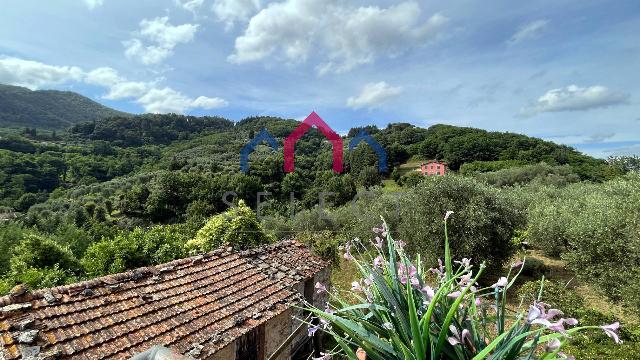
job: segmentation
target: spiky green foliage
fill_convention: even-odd
[[[453,262],[450,255],[446,226],[445,220],[445,257],[438,267],[430,270],[436,277],[436,285],[432,288],[427,282],[428,277],[419,256],[413,261],[406,253],[401,242],[394,241],[385,225],[375,231],[377,236],[373,243],[375,251],[356,240],[345,245],[345,259],[353,261],[363,279],[354,283],[350,294],[330,293],[331,301],[324,310],[311,306],[305,308],[321,321],[316,325],[310,325],[309,334],[320,330],[332,335],[338,345],[323,357],[338,353],[350,359],[356,359],[356,349],[364,350],[368,358],[376,360],[403,359],[474,359],[559,359],[560,351],[570,334],[599,326],[587,326],[565,329],[564,325],[575,325],[575,319],[556,319],[563,314],[555,309],[547,309],[547,305],[536,300],[527,313],[510,313],[506,306],[506,295],[519,274],[511,275],[513,269],[522,269],[522,263],[516,264],[509,273],[492,286],[478,289],[476,281],[485,269],[483,263],[475,272],[469,259]],[[612,324],[609,334],[617,340],[616,324]],[[318,291],[325,291],[323,284],[315,284]]]

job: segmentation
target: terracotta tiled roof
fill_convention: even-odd
[[[0,359],[31,358],[35,359],[58,358],[97,359],[107,358],[126,359],[155,345],[163,345],[178,353],[204,358],[250,330],[287,309],[298,298],[291,286],[309,278],[327,266],[325,262],[311,254],[305,247],[294,241],[285,241],[243,252],[222,250],[161,265],[139,269],[66,286],[36,291],[16,297],[7,296],[0,298]]]

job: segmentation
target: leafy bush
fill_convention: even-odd
[[[338,264],[339,257],[338,250],[339,243],[341,243],[333,232],[329,231],[323,231],[321,232],[301,232],[297,234],[297,240],[305,244],[311,248],[315,254],[335,265]]]
[[[479,173],[492,172],[504,169],[526,165],[526,162],[518,160],[499,160],[497,161],[475,161],[466,163],[461,166],[459,171],[461,175],[471,175]]]
[[[38,268],[29,268],[21,269],[20,272],[12,274],[11,278],[10,278],[13,284],[24,284],[31,289],[48,288],[75,282],[78,281],[76,277],[68,271],[61,269],[57,263],[53,267],[40,269]]]
[[[403,193],[393,194],[377,190],[361,193],[359,197],[350,203],[334,209],[315,209],[298,212],[291,222],[291,227],[294,232],[317,231],[333,231],[338,239],[366,238],[370,237],[370,229],[380,222],[380,213],[395,230],[394,236],[406,242],[411,250],[419,253],[428,261],[436,261],[443,248],[441,228],[434,224],[446,209],[455,209],[460,215],[451,224],[450,229],[454,243],[454,256],[472,258],[476,264],[486,260],[488,270],[494,271],[500,268],[510,257],[516,248],[511,241],[517,229],[524,227],[525,211],[518,206],[517,199],[510,194],[472,179],[453,175],[440,177],[422,177],[424,181]]]
[[[419,172],[414,171],[412,172],[407,173],[409,174],[404,175],[399,178],[398,184],[405,187],[413,187],[420,183],[425,177],[424,175],[423,175]]]
[[[241,199],[236,206],[231,208],[225,212],[214,216],[199,230],[194,238],[187,242],[187,248],[192,252],[207,252],[223,245],[229,245],[237,249],[246,249],[270,242],[272,239],[265,233],[257,219],[255,214]]]
[[[149,229],[137,228],[130,232],[123,232],[111,239],[106,239],[90,246],[82,260],[83,265],[88,275],[97,276],[120,272],[140,267],[163,263],[186,256],[185,244],[192,234],[186,225],[159,225]]]
[[[367,189],[380,184],[382,180],[382,177],[377,168],[372,166],[367,166],[360,171],[358,175],[358,183]]]
[[[0,252],[0,275],[1,275],[9,271],[9,261],[11,257],[13,248],[18,244],[29,231],[24,229],[21,225],[13,222],[0,222],[0,249],[3,249]]]
[[[523,266],[522,275],[533,278],[539,278],[547,274],[548,268],[542,260],[534,258],[527,258]]]
[[[640,294],[636,279],[640,276],[640,190],[640,174],[631,174],[599,185],[591,184],[574,184],[549,197],[541,197],[538,202],[532,203],[529,213],[529,235],[533,243],[553,255],[562,253],[570,268],[578,275],[579,279],[595,284],[613,299],[624,300],[640,309]]]
[[[533,182],[543,185],[566,186],[567,184],[579,182],[580,178],[569,165],[559,166],[552,166],[545,163],[538,163],[540,164],[527,165],[516,167],[511,167],[492,172],[486,172],[475,176],[479,179],[485,181],[490,184],[501,187],[508,186],[512,186],[518,184],[527,184]]]
[[[11,260],[11,272],[15,274],[30,268],[42,269],[51,268],[57,265],[62,269],[77,273],[81,271],[81,266],[79,262],[68,249],[62,247],[54,241],[43,236],[29,234],[14,248]]]
[[[15,285],[21,283],[25,284],[34,289],[36,288],[56,286],[75,281],[77,276],[82,274],[82,267],[80,263],[73,255],[70,250],[61,246],[53,240],[39,235],[31,234],[27,234],[23,240],[13,249],[13,255],[10,261],[10,270],[5,281],[11,285]]]
[[[413,189],[402,196],[399,203],[399,220],[396,226],[398,238],[408,243],[411,249],[415,250],[424,256],[425,261],[435,262],[443,250],[443,230],[437,223],[439,215],[450,209],[459,214],[450,224],[453,254],[457,258],[473,258],[475,263],[485,262],[490,272],[496,271],[509,259],[515,249],[511,242],[517,229],[524,227],[525,214],[514,199],[494,188],[460,176],[451,175],[442,177],[428,177]]]

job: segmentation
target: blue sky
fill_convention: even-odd
[[[567,144],[600,158],[615,154],[640,154],[640,40],[640,2],[633,0],[604,1],[568,0],[518,2],[503,0],[422,1],[302,0],[58,0],[3,0],[0,15],[0,83],[20,85],[35,89],[61,89],[77,91],[111,107],[130,112],[174,112],[198,115],[211,114],[238,120],[250,115],[271,115],[301,119],[314,110],[337,131],[345,132],[351,127],[371,123],[383,126],[390,122],[408,122],[421,126],[442,123],[521,133]]]

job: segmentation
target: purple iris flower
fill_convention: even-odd
[[[561,345],[561,344],[560,340],[556,339],[552,339],[546,344],[544,348],[545,352],[553,352],[558,349]]]
[[[429,286],[425,286],[420,290],[426,297],[428,302],[429,302],[434,298],[435,294],[435,293],[434,289]]]
[[[470,332],[466,329],[463,329],[461,333],[453,324],[449,328],[450,332],[454,335],[447,338],[448,342],[453,346],[464,343],[469,344],[473,344]]]
[[[308,329],[308,336],[310,337],[314,336],[315,333],[320,329],[320,325],[313,325],[315,326],[310,326]]]
[[[377,256],[374,260],[373,262],[374,268],[380,268],[383,262],[383,260],[382,256]]]
[[[602,326],[600,327],[604,330],[605,334],[611,338],[618,344],[622,343],[622,340],[619,339],[618,332],[620,326],[619,322],[616,322],[611,324]]]
[[[469,258],[464,258],[460,261],[454,261],[454,262],[459,264],[463,266],[465,269],[469,269],[471,266],[471,259]]]
[[[445,221],[453,214],[455,213],[452,211],[447,211],[444,218]]]
[[[501,277],[496,283],[491,286],[492,288],[505,287],[508,285],[508,279],[505,277]]]
[[[400,280],[403,285],[406,285],[408,280],[414,286],[419,286],[419,281],[416,276],[417,272],[415,266],[411,265],[407,268],[404,264],[399,262],[398,265],[398,275],[400,276]]]
[[[316,282],[315,286],[316,292],[317,294],[326,293],[327,291],[326,287],[321,283],[320,282]]]
[[[345,254],[342,256],[348,261],[350,261],[354,259],[354,258],[350,253],[351,243],[349,242],[348,241],[345,245],[344,250],[345,248]]]
[[[383,245],[383,240],[378,236],[376,236],[374,246],[375,246],[379,249],[382,249]]]

